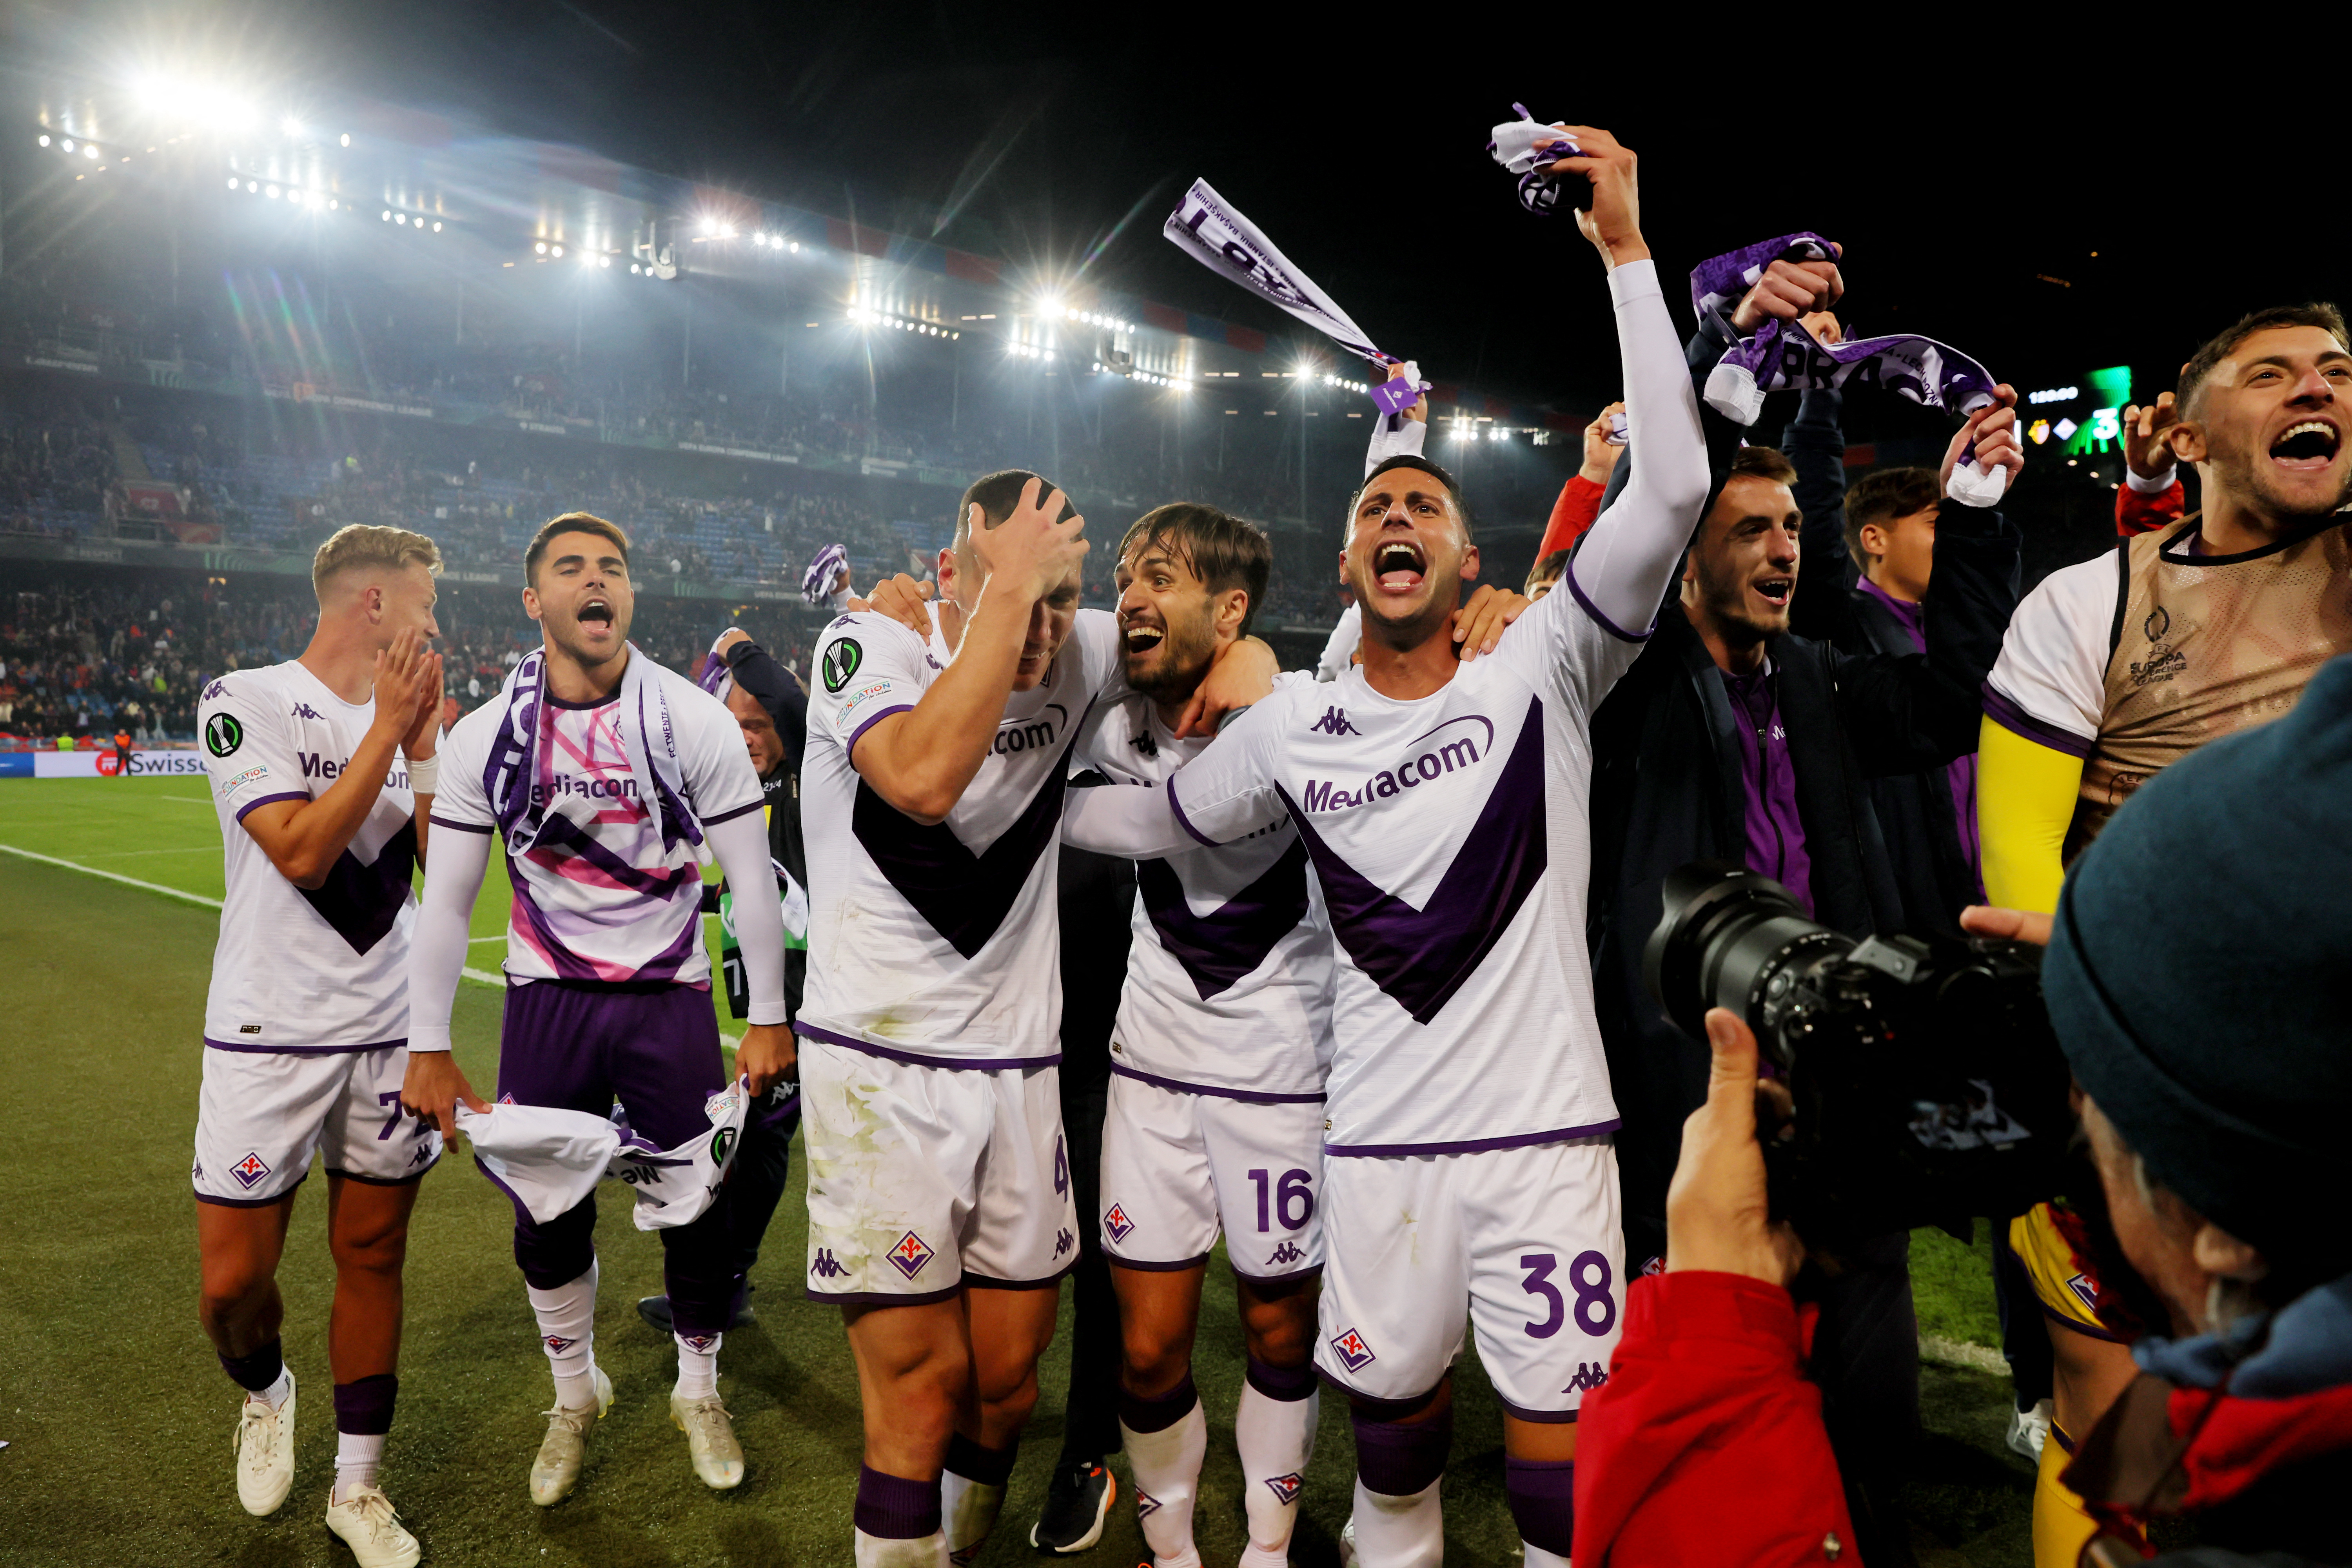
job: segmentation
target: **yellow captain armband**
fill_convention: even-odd
[[[2084,759],[2023,737],[1988,716],[1982,721],[1978,762],[1978,810],[1983,879],[1990,902],[1994,906],[2043,913],[2054,912],[2063,874],[2063,851],[2080,794]]]

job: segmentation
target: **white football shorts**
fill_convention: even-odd
[[[322,1156],[327,1172],[373,1184],[395,1184],[416,1180],[438,1160],[444,1147],[441,1134],[423,1129],[399,1104],[407,1056],[405,1046],[312,1054],[233,1051],[207,1046],[204,1052],[192,1184],[198,1201],[231,1206],[262,1206],[280,1200],[307,1177],[314,1152]]]
[[[803,1037],[800,1058],[809,1214],[807,1293],[812,1300],[845,1304],[908,1305],[947,1298],[962,1287],[1026,1289],[1053,1287],[1077,1259],[1076,1224],[1055,1066],[984,1070],[937,1067],[900,1060]]]
[[[1393,1157],[1338,1156],[1326,1162],[1324,1189],[1327,1260],[1316,1363],[1328,1378],[1352,1391],[1381,1400],[1414,1400],[1434,1388],[1461,1352],[1466,1326],[1475,1328],[1479,1357],[1506,1411],[1525,1420],[1572,1422],[1586,1393],[1603,1383],[1621,1329],[1624,1292],[1619,1179],[1612,1142],[1604,1136],[1522,1148]]]
[[[1323,1101],[1256,1102],[1162,1086],[1115,1072],[1109,1084],[1103,1140],[1100,1229],[1104,1251],[1115,1264],[1147,1270],[1177,1270],[1204,1263],[1222,1231],[1236,1274],[1267,1281],[1305,1274],[1322,1267]]]

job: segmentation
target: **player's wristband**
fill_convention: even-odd
[[[436,794],[438,759],[436,755],[421,759],[412,758],[408,760],[408,773],[412,795],[418,795]]]

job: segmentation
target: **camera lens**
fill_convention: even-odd
[[[1643,948],[1643,975],[1648,989],[1675,1023],[1696,1038],[1705,1038],[1704,1015],[1718,1005],[1741,1015],[1776,1060],[1779,1055],[1767,1016],[1788,987],[1787,977],[1795,967],[1826,952],[1843,952],[1851,942],[1809,918],[1788,889],[1751,870],[1722,862],[1696,862],[1670,873],[1662,889],[1662,919]]]

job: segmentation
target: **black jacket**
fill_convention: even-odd
[[[1591,867],[1587,924],[1597,1011],[1622,1126],[1617,1137],[1630,1269],[1663,1253],[1664,1199],[1685,1118],[1705,1100],[1709,1050],[1681,1032],[1649,996],[1641,977],[1641,950],[1660,917],[1663,878],[1692,859],[1746,860],[1745,790],[1734,707],[1711,657],[1675,601],[1668,600],[1651,642],[1597,711],[1592,727]],[[1975,747],[1982,687],[2014,606],[2019,536],[1998,512],[1946,502],[1938,521],[1937,593],[1927,610],[1928,654],[1851,654],[1790,633],[1769,645],[1807,844],[1816,919],[1851,935],[1901,931],[1907,923],[1900,884],[1868,787],[1870,779],[1939,766]]]
[[[770,713],[782,741],[785,755],[782,764],[761,778],[767,806],[771,856],[776,865],[805,889],[809,877],[799,805],[799,774],[804,756],[807,701],[805,689],[794,675],[753,641],[734,644],[726,654],[731,676]],[[787,948],[785,954],[785,998],[791,1016],[797,1019],[804,990],[808,954],[803,949]],[[731,972],[726,976],[730,1010],[735,1017],[747,1017],[749,1000],[739,975]]]
[[[1908,655],[1916,651],[1907,629],[1882,600],[1860,587],[1845,539],[1844,437],[1841,427],[1842,395],[1832,390],[1804,393],[1796,417],[1782,435],[1782,449],[1799,472],[1794,495],[1803,518],[1799,588],[1791,606],[1791,630],[1850,654]],[[1868,786],[1902,899],[1905,930],[1958,934],[1958,912],[1982,898],[1978,875],[1960,841],[1948,772],[1941,767],[1871,779]],[[2013,573],[2009,586],[2013,599],[2018,584]]]

